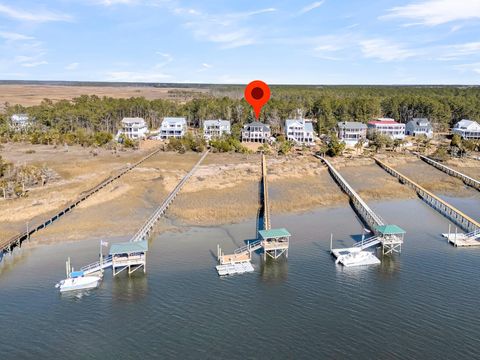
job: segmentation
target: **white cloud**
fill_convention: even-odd
[[[80,64],[77,62],[73,62],[75,63],[71,63],[66,66],[65,67],[66,70],[76,70],[79,66]]]
[[[477,74],[480,74],[480,62],[475,63],[456,65],[453,68],[461,72],[471,71]]]
[[[172,55],[168,53],[156,52],[159,55],[163,58],[163,61],[161,62],[156,64],[155,67],[157,69],[165,66],[173,61],[173,59]]]
[[[110,72],[106,74],[106,81],[129,82],[158,82],[166,80],[171,78],[171,75],[166,74],[154,71],[148,72],[139,72],[121,71],[116,72]]]
[[[21,66],[26,67],[36,67],[41,65],[45,65],[49,63],[46,61],[37,61],[35,62],[23,62],[21,65]]]
[[[12,7],[6,5],[0,4],[0,14],[3,14],[11,18],[22,21],[35,22],[40,22],[63,21],[71,21],[72,19],[70,15],[60,13],[56,13],[48,11],[44,11],[40,10],[35,12],[29,12],[24,10],[16,9]]]
[[[210,64],[206,63],[202,63],[202,67],[208,69],[214,67]]]
[[[299,12],[299,14],[304,14],[313,10],[323,5],[325,1],[326,0],[324,0],[320,1],[314,2],[302,8]]]
[[[259,42],[261,32],[259,28],[253,28],[245,24],[251,17],[276,11],[276,8],[268,8],[245,12],[241,12],[221,14],[209,14],[193,9],[177,8],[173,10],[175,14],[188,18],[188,21],[184,24],[186,28],[191,30],[195,38],[201,41],[207,41],[220,44],[221,48],[225,49],[234,48],[250,45]]]
[[[98,4],[106,6],[110,6],[119,4],[128,5],[137,3],[137,0],[96,0],[98,1],[94,1]]]
[[[379,18],[384,19],[401,18],[408,19],[415,21],[414,25],[422,24],[421,25],[433,26],[459,20],[480,19],[480,0],[425,0],[420,2],[407,4],[409,5],[395,7],[389,10],[387,14]]]
[[[453,60],[472,55],[480,54],[480,42],[472,42],[468,43],[443,46],[439,49],[440,55],[437,60]]]
[[[400,45],[384,39],[371,39],[367,40],[360,41],[361,50],[365,58],[375,58],[385,62],[392,61],[398,61],[406,59],[412,57],[417,54],[415,50],[407,49]]]
[[[33,40],[34,38],[29,36],[12,32],[10,32],[0,31],[0,37],[6,39],[6,40],[15,41],[29,40]]]

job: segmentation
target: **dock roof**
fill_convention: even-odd
[[[404,230],[396,225],[385,225],[381,226],[376,226],[375,229],[384,235],[391,235],[400,234],[404,234],[407,232]]]
[[[280,229],[260,230],[259,232],[260,236],[264,239],[278,238],[285,237],[289,237],[292,235],[284,228],[278,228]]]
[[[140,252],[144,252],[148,251],[148,241],[144,240],[145,241],[130,242],[120,243],[116,243],[111,245],[109,253],[110,255],[123,254],[135,253]]]

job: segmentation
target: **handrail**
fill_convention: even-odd
[[[173,191],[169,194],[165,201],[159,206],[147,220],[133,236],[129,242],[135,242],[143,240],[144,238],[150,231],[158,219],[165,211],[185,184],[198,168],[209,152],[209,150],[207,150],[193,167],[182,179],[175,187]]]
[[[256,241],[248,243],[248,244],[236,249],[235,249],[234,253],[237,254],[244,253],[242,252],[249,251],[253,251],[260,246],[261,246],[261,241],[263,240],[256,240]]]

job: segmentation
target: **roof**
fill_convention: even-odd
[[[144,241],[133,242],[119,243],[112,244],[110,248],[109,254],[111,255],[120,254],[124,254],[140,252],[144,252],[148,251],[148,241],[144,240]]]
[[[465,128],[465,129],[470,127],[470,126],[474,125],[474,129],[476,127],[480,127],[480,124],[475,121],[470,120],[466,119],[462,119],[462,120],[456,123],[454,127],[457,128]]]
[[[351,122],[346,121],[342,122],[339,122],[338,125],[339,128],[345,128],[362,129],[366,129],[367,127],[367,125],[363,123],[359,122]]]
[[[393,120],[377,120],[369,121],[368,124],[377,125],[404,125],[392,119]]]
[[[244,128],[254,127],[252,126],[261,127],[262,127],[267,130],[271,130],[270,129],[269,125],[259,122],[253,122],[251,123],[246,124],[245,123]]]
[[[203,124],[204,124],[204,126],[216,125],[216,124],[220,123],[220,125],[224,126],[228,126],[230,125],[230,121],[228,120],[224,120],[218,119],[216,120],[205,120]]]
[[[421,126],[429,126],[431,125],[428,119],[426,118],[414,118],[408,123],[413,123],[414,125]]]
[[[135,117],[126,117],[122,119],[122,123],[137,123],[135,122],[145,123],[145,120],[143,118]]]
[[[187,124],[186,123],[186,118],[184,117],[164,117],[163,122],[170,123],[177,123],[179,122]]]
[[[284,228],[278,228],[280,229],[260,230],[259,232],[260,236],[264,239],[277,238],[285,237],[289,237],[292,235]]]
[[[396,225],[385,225],[381,226],[376,226],[375,229],[379,232],[384,235],[404,234],[406,233],[405,230],[404,230]]]
[[[300,124],[299,125],[304,127],[304,131],[309,132],[313,132],[313,126],[311,121],[308,121],[304,119],[287,119],[285,122],[285,127],[287,128],[296,123]]]

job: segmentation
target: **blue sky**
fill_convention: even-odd
[[[399,0],[241,1],[207,0],[200,2],[181,0],[0,0],[0,79],[15,80],[54,80],[223,83],[246,83],[253,79],[262,79],[268,83],[287,84],[480,84],[480,0]]]

